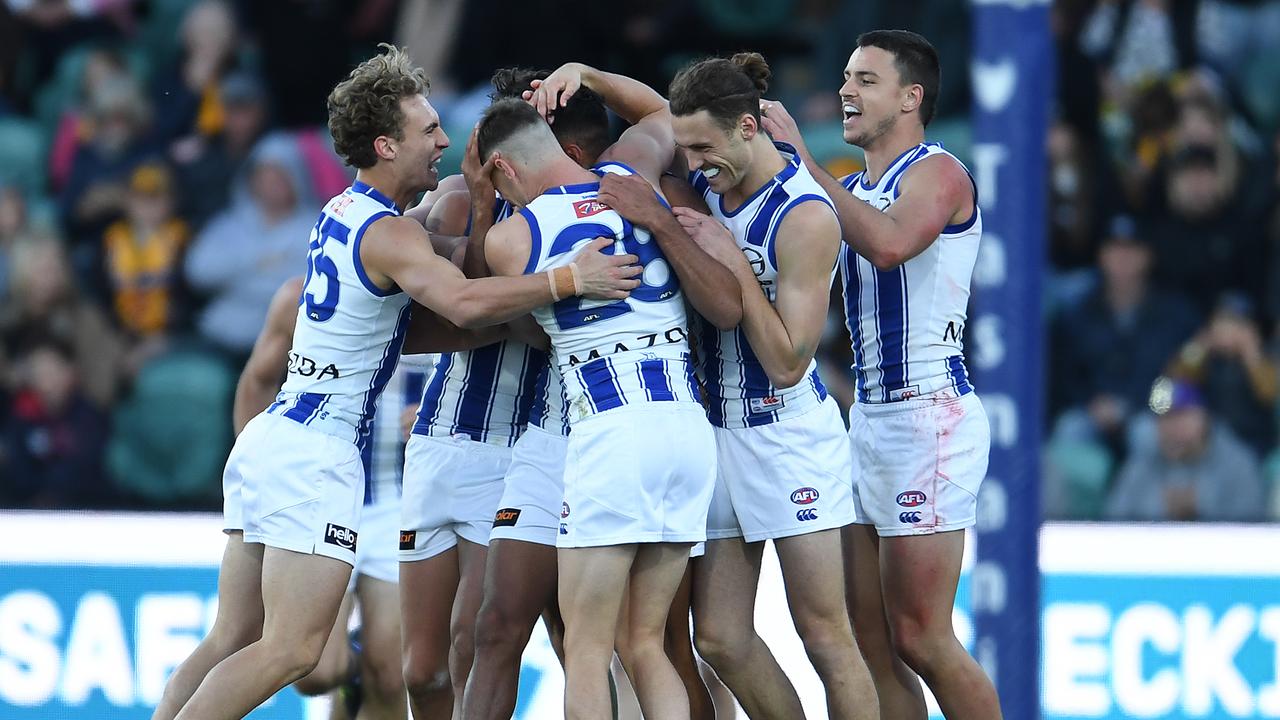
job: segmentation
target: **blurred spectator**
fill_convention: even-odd
[[[8,299],[12,247],[27,230],[28,222],[28,213],[25,199],[18,187],[0,186],[0,299]]]
[[[1253,317],[1252,304],[1245,296],[1229,292],[1221,301],[1206,326],[1179,351],[1169,368],[1169,375],[1193,382],[1204,390],[1208,407],[1259,453],[1265,453],[1275,440],[1274,417],[1278,393],[1276,364],[1266,353],[1262,336]]]
[[[56,239],[27,240],[14,247],[10,275],[11,299],[3,308],[0,333],[8,357],[18,357],[38,339],[52,337],[72,348],[80,384],[87,396],[100,408],[108,407],[115,396],[120,375],[121,345],[108,319],[96,305],[84,299],[75,287],[67,256]]]
[[[1280,130],[1273,139],[1273,155],[1272,176],[1267,184],[1271,200],[1270,216],[1267,225],[1267,249],[1270,260],[1267,277],[1264,283],[1265,292],[1264,299],[1266,316],[1277,324],[1277,339],[1280,339]]]
[[[254,150],[247,168],[236,180],[231,207],[213,218],[196,238],[184,266],[190,287],[211,297],[199,319],[200,334],[242,361],[247,355],[264,320],[269,301],[280,284],[304,269],[308,239],[318,211],[297,146],[292,136],[277,134],[264,138]]]
[[[178,309],[181,260],[189,238],[187,224],[173,214],[172,180],[168,170],[158,163],[140,166],[132,175],[126,205],[126,217],[110,226],[104,237],[104,252],[117,324],[135,339],[147,340],[157,339],[170,329],[179,313]]]
[[[1101,65],[1102,71],[1101,83],[1104,95],[1117,105],[1126,107],[1134,89],[1144,82],[1168,76],[1176,70],[1192,66],[1195,61],[1195,42],[1194,33],[1196,0],[1102,0],[1094,8],[1081,31],[1080,41],[1083,52]]]
[[[4,0],[19,22],[19,44],[22,56],[19,64],[24,66],[22,87],[15,87],[19,107],[28,109],[30,97],[50,76],[63,57],[78,47],[105,40],[114,40],[134,27],[133,0]]]
[[[1160,378],[1153,387],[1150,400],[1151,409],[1157,416],[1158,443],[1153,447],[1136,447],[1121,470],[1106,507],[1106,514],[1109,519],[1147,521],[1171,520],[1228,521],[1261,521],[1266,515],[1263,479],[1257,458],[1227,427],[1210,413],[1198,388],[1187,381]]]
[[[222,121],[220,132],[211,137],[194,135],[175,143],[171,154],[178,171],[183,214],[195,228],[200,228],[209,218],[229,205],[233,180],[266,128],[268,119],[267,97],[261,82],[253,75],[237,72],[227,77],[221,85]]]
[[[1245,194],[1249,189],[1242,184],[1241,164],[1230,160],[1219,147],[1194,143],[1182,149],[1169,160],[1163,188],[1166,210],[1156,209],[1146,214],[1144,232],[1155,241],[1157,262],[1155,270],[1157,281],[1167,287],[1176,287],[1186,292],[1202,312],[1209,312],[1222,292],[1230,288],[1238,288],[1255,297],[1260,295],[1263,272],[1262,212]]]
[[[1201,0],[1197,22],[1197,45],[1203,60],[1225,77],[1237,77],[1243,74],[1249,61],[1261,55],[1275,52],[1275,44],[1280,35],[1280,0]]]
[[[136,83],[125,77],[112,77],[93,89],[92,102],[93,127],[90,138],[76,152],[68,181],[62,192],[61,209],[64,230],[71,244],[77,276],[95,291],[102,290],[100,240],[107,226],[123,214],[129,177],[138,166],[154,155],[156,149],[147,133],[149,111]]]
[[[96,88],[120,78],[128,79],[129,71],[124,58],[117,49],[101,47],[92,49],[86,54],[77,89],[77,98],[69,99],[70,105],[63,108],[55,129],[50,152],[48,170],[51,186],[55,191],[63,189],[68,181],[78,148],[84,140],[92,136],[94,127],[89,106]]]
[[[1105,209],[1100,207],[1107,169],[1093,150],[1074,128],[1064,122],[1058,121],[1049,128],[1047,142],[1050,171],[1049,186],[1050,261],[1054,269],[1060,271],[1092,267],[1097,255],[1097,241],[1101,224],[1099,216]]]
[[[181,26],[182,58],[176,66],[161,70],[155,93],[155,123],[157,136],[164,142],[193,133],[212,137],[222,130],[224,122],[224,109],[220,83],[236,63],[239,39],[235,16],[230,6],[222,0],[203,0],[189,7]]]
[[[1183,341],[1195,331],[1197,315],[1183,295],[1151,286],[1152,248],[1127,216],[1114,217],[1098,254],[1101,284],[1078,308],[1068,308],[1051,323],[1051,405],[1060,412],[1053,434],[1055,442],[1102,442],[1118,453],[1124,449],[1124,430],[1131,416],[1145,406],[1151,384]]]
[[[21,363],[21,381],[14,395],[8,424],[4,433],[9,479],[6,502],[25,507],[62,508],[99,504],[106,496],[101,466],[107,431],[107,421],[103,413],[90,401],[82,390],[73,351],[66,343],[43,337],[29,344]]]

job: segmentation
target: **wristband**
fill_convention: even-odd
[[[576,262],[571,262],[568,266],[571,272],[574,288],[574,294],[579,296],[583,294],[583,289],[578,267]]]
[[[557,291],[555,279],[553,270],[547,270],[546,274],[550,288],[551,293],[554,301],[559,301],[561,298]]]
[[[556,301],[576,295],[577,284],[575,282],[575,273],[570,267],[560,267],[549,271],[549,280],[551,284],[551,289],[553,297]]]

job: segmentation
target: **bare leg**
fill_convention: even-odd
[[[474,658],[475,648],[475,619],[482,601],[487,551],[487,547],[460,538],[458,542],[458,553],[460,578],[450,623],[452,640],[449,655],[449,669],[453,689],[454,701],[453,718],[457,720],[462,717],[462,708],[465,688]]]
[[[695,645],[698,652],[730,690],[749,716],[755,718],[803,718],[804,712],[797,692],[763,640],[754,629],[755,596],[761,567],[763,543],[746,544],[740,539],[707,540],[705,556],[694,560],[693,608]]]
[[[565,720],[599,720],[611,715],[608,674],[614,651],[616,627],[629,573],[636,554],[635,544],[592,548],[558,549],[559,578],[558,598],[565,622]],[[662,606],[665,613],[669,597]]]
[[[715,710],[710,693],[699,672],[699,663],[692,645],[690,618],[692,600],[693,570],[691,564],[686,569],[669,611],[666,627],[666,652],[682,681],[689,699],[691,719],[696,720],[715,720]]]
[[[215,666],[177,716],[179,720],[239,719],[243,717],[280,689],[311,671],[318,661],[337,615],[352,566],[332,558],[268,547],[264,550],[262,570],[262,589],[264,620],[262,637]]]
[[[837,529],[823,531],[775,540],[789,605],[796,628],[811,662],[822,681],[825,688],[829,717],[838,720],[877,720],[880,716],[874,683],[855,641],[846,608],[840,535]]]
[[[450,643],[450,622],[454,600],[459,581],[458,552],[456,547],[428,559],[400,563],[400,581],[401,617],[403,633],[403,675],[414,720],[446,720],[452,716],[453,694],[448,668]]]
[[[406,694],[401,665],[401,649],[402,645],[399,590],[397,584],[362,575],[357,582],[357,592],[361,609],[361,670],[363,698],[358,715],[358,720],[403,720],[406,716]]]
[[[350,679],[355,669],[347,632],[347,628],[354,604],[354,597],[352,593],[346,593],[343,597],[339,612],[315,669],[293,684],[300,694],[312,696],[325,694]]]
[[[875,526],[854,524],[841,529],[845,556],[845,576],[847,605],[853,624],[856,639],[876,685],[882,720],[926,720],[928,713],[919,678],[898,655],[893,646],[882,594],[879,557],[880,541]]]
[[[670,606],[684,576],[691,544],[651,543],[638,545],[629,583],[629,612],[627,634],[634,667],[634,686],[645,717],[677,720],[689,718],[690,708],[683,681],[668,657],[665,648],[666,629]]]
[[[951,622],[956,587],[960,573],[964,541],[963,530],[925,536],[881,538],[881,573],[887,610],[895,648],[900,656],[931,688],[947,720],[999,720],[1002,715],[997,695],[989,678],[956,638]]]
[[[229,533],[219,573],[218,588],[219,603],[215,622],[209,633],[186,660],[176,668],[166,686],[161,700],[152,716],[152,720],[172,720],[191,697],[212,668],[225,659],[261,637],[264,613],[261,588],[263,548],[262,544],[245,544],[241,530]]]

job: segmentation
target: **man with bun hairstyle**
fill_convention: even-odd
[[[990,426],[964,364],[963,341],[970,284],[983,229],[975,185],[965,167],[937,143],[925,142],[924,129],[932,118],[940,84],[938,53],[924,37],[908,31],[881,30],[862,34],[846,66],[839,92],[844,112],[843,139],[864,150],[867,169],[839,180],[819,170],[814,176],[835,201],[845,246],[841,260],[847,318],[853,346],[857,401],[849,413],[859,520],[844,531],[850,609],[879,693],[884,720],[925,720],[927,713],[919,678],[929,686],[948,720],[998,720],[1002,713],[993,684],[955,636],[951,618],[964,547],[964,530],[976,523],[977,496],[989,462]],[[803,159],[811,161],[792,118],[780,104],[765,100],[762,109],[766,130],[795,144]]]
[[[688,161],[691,183],[707,202],[711,216],[683,208],[675,210],[685,228],[705,249],[733,271],[743,297],[743,322],[736,329],[700,333],[700,368],[717,445],[718,476],[708,523],[706,556],[695,561],[694,606],[695,645],[752,717],[803,717],[799,696],[753,626],[756,592],[765,540],[774,540],[793,618],[808,655],[824,685],[830,718],[877,718],[875,688],[855,642],[845,605],[839,529],[854,521],[851,456],[839,410],[818,376],[814,356],[825,326],[831,281],[840,247],[840,228],[830,199],[791,146],[773,143],[760,126],[759,102],[771,72],[759,53],[742,53],[727,59],[706,59],[683,69],[673,81],[669,93],[676,141]]]

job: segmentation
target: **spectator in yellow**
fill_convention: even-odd
[[[132,173],[127,196],[125,218],[109,226],[104,237],[105,263],[111,289],[115,317],[119,326],[142,340],[159,336],[171,327],[175,318],[182,257],[189,239],[189,229],[184,221],[174,216],[171,175],[163,165],[149,163],[141,166]]]

